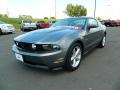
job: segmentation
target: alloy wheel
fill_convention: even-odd
[[[79,46],[75,46],[77,47],[74,47],[72,52],[71,59],[71,66],[75,68],[76,67],[78,66],[81,60],[81,48]]]

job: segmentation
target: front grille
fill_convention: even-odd
[[[11,26],[10,26],[6,26],[10,29],[14,28]]]
[[[43,61],[43,60],[40,59],[40,58],[28,56],[23,56],[24,58],[24,62],[29,64],[36,65],[46,66]]]
[[[28,51],[44,51],[44,48],[43,50],[42,45],[37,45],[36,43],[36,48],[32,48],[32,43],[19,42],[14,41],[16,42],[15,43],[19,50],[20,49]]]

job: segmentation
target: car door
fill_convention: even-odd
[[[88,18],[86,29],[86,33],[84,39],[85,37],[86,45],[86,49],[90,49],[94,47],[96,47],[94,46],[98,43],[99,39],[99,26],[97,20],[96,20],[92,18],[90,18],[89,20]],[[89,25],[93,25],[97,27],[93,27],[89,28]]]

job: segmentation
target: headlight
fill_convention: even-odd
[[[5,29],[8,27],[3,25],[2,28]]]
[[[41,45],[43,50],[45,51],[49,51],[60,50],[60,46],[59,45],[49,44],[44,44],[46,45]]]
[[[15,41],[14,40],[15,45],[20,48],[23,49],[27,49],[25,50],[29,49],[28,50],[41,51],[55,51],[60,50],[60,46],[55,44],[36,44],[26,43]]]

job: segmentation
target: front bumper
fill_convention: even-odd
[[[2,33],[6,33],[15,32],[15,29],[2,29]]]
[[[38,27],[21,27],[22,30],[34,30]]]
[[[22,55],[23,58],[23,62],[30,65],[35,66],[41,66],[50,68],[54,68],[59,67],[63,65],[64,65],[64,60],[61,49],[60,51],[59,51],[48,53],[35,53],[29,52],[21,51],[17,49],[16,45],[13,45],[12,49],[14,53],[16,53]]]

